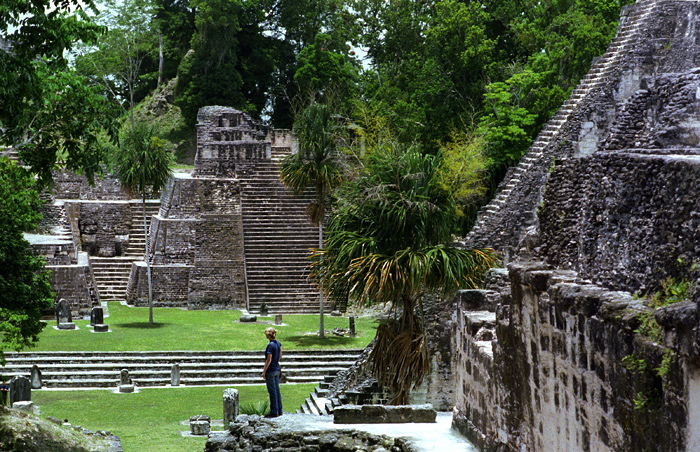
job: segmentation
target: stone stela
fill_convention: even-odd
[[[135,386],[130,378],[128,369],[122,369],[120,373],[120,379],[118,387],[118,393],[131,393],[135,392]]]
[[[58,329],[65,330],[70,330],[76,328],[76,326],[73,322],[71,308],[69,302],[65,299],[60,299],[55,306],[55,313],[57,324]]]

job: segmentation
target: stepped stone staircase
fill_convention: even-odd
[[[171,372],[173,364],[178,363],[180,368],[180,386],[200,386],[262,384],[261,374],[264,362],[263,351],[234,351],[227,352],[199,351],[147,352],[36,352],[6,353],[7,364],[1,372],[4,377],[24,376],[29,377],[33,365],[37,365],[42,375],[42,387],[49,389],[83,389],[116,388],[119,381],[121,369],[128,369],[130,377],[138,387],[159,387],[171,385]],[[316,383],[324,380],[324,376],[333,375],[351,366],[363,350],[339,350],[285,351],[281,362],[284,381],[288,383]]]
[[[331,375],[327,375],[304,402],[297,411],[298,413],[320,415],[331,415],[337,407],[348,404],[358,405],[373,404],[389,404],[388,395],[381,390],[376,381],[366,382],[359,387],[352,389],[347,389],[341,394],[336,397],[331,395],[331,387],[336,377]]]
[[[125,300],[127,287],[133,261],[143,260],[145,252],[145,235],[143,225],[143,206],[141,202],[131,203],[132,221],[129,231],[129,245],[122,256],[108,257],[101,257],[93,256],[89,257],[101,301]],[[160,201],[154,200],[146,200],[146,206],[147,226],[150,227],[150,219],[160,211]]]
[[[254,174],[241,177],[242,194],[241,201],[249,308],[250,312],[259,312],[263,302],[270,313],[315,313],[319,310],[318,291],[307,279],[308,250],[318,247],[318,228],[309,223],[305,214],[306,206],[314,199],[311,191],[301,197],[294,197],[279,179],[281,161],[285,155],[283,150],[288,148],[272,146],[272,161],[258,163]]]
[[[639,40],[644,29],[642,26],[649,17],[653,15],[657,4],[656,0],[640,0],[634,6],[630,13],[622,16],[616,36],[611,42],[605,54],[596,60],[589,71],[559,110],[545,126],[517,166],[510,168],[505,177],[498,188],[497,194],[490,203],[481,209],[475,225],[463,243],[469,244],[479,240],[482,229],[489,229],[486,225],[494,221],[498,213],[511,202],[511,196],[516,188],[520,186],[524,175],[536,167],[548,166],[552,163],[549,156],[545,156],[545,147],[550,143],[556,140],[561,129],[567,122],[583,99],[606,83],[607,77],[618,68],[627,52]]]
[[[16,149],[8,147],[0,149],[0,156],[6,156],[15,161],[18,162],[20,161],[18,153]]]

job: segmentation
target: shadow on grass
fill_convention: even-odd
[[[322,339],[316,336],[308,335],[310,336],[301,336],[299,335],[286,337],[284,342],[290,342],[301,347],[306,347],[315,345],[327,347],[342,347],[350,345],[355,341],[355,338],[335,336],[327,334],[325,338]]]
[[[169,325],[168,323],[161,323],[155,322],[151,324],[147,322],[134,322],[130,323],[123,323],[115,324],[115,326],[127,328],[140,329],[157,329],[165,327]]]

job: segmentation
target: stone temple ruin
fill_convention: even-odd
[[[454,406],[453,425],[486,451],[700,451],[700,283],[696,287],[691,300],[650,312],[632,293],[649,294],[659,290],[663,279],[697,280],[700,252],[700,2],[676,0],[643,0],[623,9],[618,34],[569,99],[541,133],[519,165],[508,173],[492,203],[482,210],[475,229],[463,240],[465,246],[493,246],[504,255],[507,268],[490,271],[485,290],[463,290],[440,318],[433,326],[434,368],[426,395],[437,406]],[[665,338],[659,344],[638,333],[640,314],[655,316]]]
[[[271,313],[317,312],[318,292],[307,280],[306,266],[309,249],[318,245],[318,230],[306,221],[305,208],[312,196],[293,197],[279,180],[280,160],[292,152],[292,140],[289,131],[263,129],[242,112],[226,107],[206,107],[199,112],[197,130],[197,151],[193,173],[176,173],[159,200],[150,198],[145,206],[149,226],[149,245],[154,305],[200,309],[243,308],[258,312],[263,302]],[[107,176],[91,187],[83,177],[67,173],[55,174],[54,194],[44,206],[44,235],[27,235],[36,251],[47,258],[47,267],[53,271],[55,296],[69,300],[73,312],[85,314],[101,300],[126,300],[133,305],[146,305],[148,296],[142,202],[130,199],[121,189],[118,181]]]

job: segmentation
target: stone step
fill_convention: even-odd
[[[89,388],[116,387],[121,369],[127,369],[134,382],[141,387],[170,385],[170,372],[174,363],[180,363],[181,385],[261,384],[261,352],[181,352],[148,352],[138,353],[128,352],[94,353],[83,356],[58,352],[30,353],[8,353],[8,363],[2,373],[9,377],[22,375],[27,377],[36,363],[42,373],[43,386],[47,388]],[[287,382],[314,383],[322,381],[329,374],[336,374],[352,365],[362,351],[353,349],[340,351],[292,351],[286,351],[282,361],[284,375]]]

